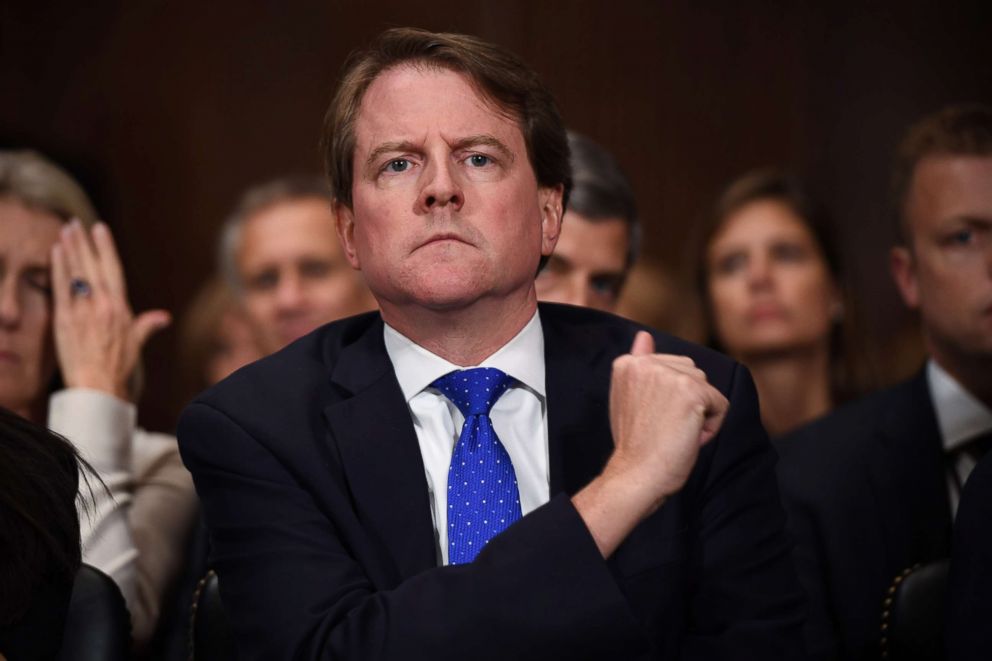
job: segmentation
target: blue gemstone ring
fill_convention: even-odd
[[[81,297],[85,298],[90,296],[92,292],[92,288],[88,281],[80,278],[72,278],[70,282],[70,294],[74,297]]]

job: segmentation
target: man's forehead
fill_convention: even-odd
[[[933,155],[922,159],[915,168],[909,199],[910,216],[922,215],[928,217],[933,216],[932,220],[946,219],[960,215],[992,214],[992,156],[966,155]]]
[[[433,133],[438,133],[454,142],[473,135],[490,134],[504,141],[524,141],[518,120],[486,97],[467,75],[446,68],[405,64],[385,70],[371,84],[362,99],[356,119],[356,149],[369,151],[382,142],[416,142]]]

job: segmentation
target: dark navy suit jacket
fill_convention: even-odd
[[[732,403],[722,432],[703,449],[686,487],[638,527],[610,559],[605,562],[569,498],[597,475],[612,451],[607,401],[612,360],[628,350],[638,326],[615,317],[573,307],[540,305],[545,337],[551,500],[495,537],[471,565],[438,567],[425,472],[410,413],[385,350],[381,317],[376,312],[329,324],[278,353],[245,368],[197,398],[183,413],[179,428],[180,447],[203,504],[223,599],[245,659],[552,659],[795,658],[798,654],[804,602],[793,568],[774,473],[775,455],[759,422],[755,389],[746,370],[723,356],[656,332],[657,351],[690,355]]]
[[[971,473],[964,487],[954,526],[948,598],[947,626],[945,637],[948,661],[978,661],[989,658],[992,647],[992,525],[992,453],[988,452]]]
[[[775,442],[781,458],[778,468],[790,528],[796,537],[796,566],[811,603],[806,629],[807,645],[814,659],[878,659],[880,652],[882,606],[887,590],[897,575],[913,565],[948,557],[951,525],[945,457],[924,370],[915,378],[851,404]]]

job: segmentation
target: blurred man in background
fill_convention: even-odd
[[[613,157],[603,148],[587,138],[570,130],[568,137],[574,186],[570,195],[558,244],[537,280],[537,292],[539,300],[577,305],[614,312],[627,276],[638,255],[641,233],[634,197],[628,180]]]
[[[344,256],[336,232],[329,187],[323,179],[316,177],[287,177],[268,182],[245,191],[222,230],[220,262],[223,275],[242,303],[261,350],[266,356],[325,323],[375,308],[375,302],[358,273],[351,269]]]
[[[977,106],[948,108],[914,125],[902,144],[896,161],[893,202],[898,221],[899,243],[891,251],[891,270],[906,306],[919,311],[929,358],[925,367],[909,380],[843,408],[780,441],[779,473],[790,524],[797,539],[796,563],[811,600],[806,640],[814,658],[878,659],[880,639],[879,622],[887,588],[905,569],[949,556],[952,521],[963,484],[989,444],[992,431],[992,108]]]

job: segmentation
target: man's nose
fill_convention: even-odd
[[[9,328],[14,328],[20,323],[22,315],[22,308],[21,303],[14,278],[10,277],[5,277],[0,284],[0,327]]]
[[[455,211],[460,210],[464,203],[464,195],[461,185],[451,164],[448,160],[432,160],[424,172],[424,182],[419,199],[419,206],[422,212],[427,212],[451,205]]]
[[[302,280],[297,273],[287,273],[280,278],[278,286],[275,293],[276,306],[280,312],[294,312],[301,308],[305,300],[305,294]]]

